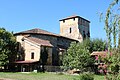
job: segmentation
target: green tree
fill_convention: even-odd
[[[91,58],[90,54],[94,51],[104,51],[106,47],[105,42],[100,39],[96,39],[90,40],[91,39],[87,39],[82,42],[80,43],[74,43],[76,42],[71,43],[71,44],[67,51],[64,55],[63,62],[63,67],[65,70],[72,69],[76,68],[82,70],[86,69],[88,65],[92,65],[94,62],[95,61]]]
[[[14,38],[13,33],[7,31],[3,28],[0,28],[0,65],[5,65],[11,62],[13,62],[16,56],[17,50],[17,45],[15,37]]]
[[[107,36],[106,34],[108,42],[108,52],[110,56],[111,44],[111,35],[113,35],[113,37],[114,43],[113,41],[114,45],[114,48],[116,48],[116,44],[117,40],[116,41],[117,37],[118,36],[119,38],[118,39],[120,39],[120,37],[118,34],[117,36],[117,29],[120,30],[119,27],[120,29],[119,24],[120,26],[119,22],[120,24],[120,19],[119,12],[118,11],[120,10],[118,9],[114,10],[116,9],[114,8],[117,3],[118,5],[119,0],[113,0],[112,2],[107,9],[105,17],[105,28]],[[118,33],[119,35],[120,34],[119,30]],[[117,12],[118,12],[118,13],[117,13]],[[118,41],[119,41],[119,40],[118,40]]]
[[[107,47],[106,41],[104,41],[101,39],[93,39],[92,42],[92,50],[91,48],[92,52],[95,51],[104,51],[108,48]]]
[[[108,44],[108,55],[106,59],[106,63],[108,66],[108,70],[113,74],[108,74],[107,76],[107,80],[119,80],[118,77],[120,60],[119,55],[120,57],[120,17],[119,12],[120,8],[119,10],[119,5],[117,5],[119,1],[120,0],[113,0],[107,9],[105,17],[105,28],[107,36]],[[111,42],[112,43],[114,43],[112,48]],[[112,38],[113,40],[113,41],[111,40]],[[119,45],[118,46],[118,47],[115,46]]]
[[[90,54],[91,53],[94,51],[105,51],[107,46],[107,42],[102,40],[102,39],[97,38],[95,39],[87,39],[82,42],[84,47],[88,50],[89,50]]]
[[[48,48],[44,46],[43,46],[41,50],[40,61],[42,65],[42,71],[44,72],[45,71],[44,66],[45,65],[46,65],[48,57]]]
[[[77,43],[73,42],[73,44],[72,42],[69,48],[65,54],[63,60],[63,68],[67,70],[70,69],[70,70],[75,68],[78,69],[82,70],[86,69],[87,66],[93,63],[93,61],[91,57],[90,58],[89,50],[83,46],[83,43]]]

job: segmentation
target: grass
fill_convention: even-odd
[[[64,75],[60,74],[48,73],[5,73],[1,72],[0,75],[0,80],[3,78],[7,79],[16,80],[73,80],[78,78],[80,77],[76,75],[72,76],[74,75]],[[104,80],[104,76],[95,75],[94,77],[96,78],[93,80]]]

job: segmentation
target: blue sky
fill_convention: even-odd
[[[43,29],[51,32],[59,34],[59,20],[68,16],[74,15],[78,15],[87,19],[90,20],[90,28],[91,38],[99,38],[106,39],[106,33],[105,35],[104,25],[103,23],[99,21],[99,15],[96,13],[103,12],[105,13],[106,10],[112,0],[0,0],[0,27],[3,27],[10,31],[18,32],[30,29],[37,28]]]

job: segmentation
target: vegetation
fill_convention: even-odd
[[[117,40],[116,36],[117,38],[117,29],[119,29],[119,25],[120,19],[119,18],[119,14],[114,13],[114,11],[116,12],[117,11],[119,10],[117,8],[116,11],[112,9],[114,8],[113,7],[117,4],[119,0],[113,0],[113,1],[109,6],[106,12],[105,21],[105,28],[107,36],[108,44],[108,52],[110,52],[111,48],[111,35],[112,33],[113,37],[114,42],[113,40],[115,49],[116,47],[116,38]],[[120,34],[120,32],[118,32],[118,34]],[[120,37],[120,36],[119,36],[119,37]]]
[[[74,42],[75,43],[72,43],[70,47],[67,51],[64,56],[63,63],[64,69],[68,70],[69,68],[70,70],[76,68],[77,69],[84,70],[86,67],[87,66],[90,64],[94,63],[93,62],[92,58],[90,58],[90,56],[89,52],[85,47],[84,49],[83,44],[78,43],[78,44]]]
[[[14,38],[13,33],[7,31],[3,28],[0,28],[0,65],[5,65],[9,63],[10,62],[14,61],[14,60],[16,56],[17,49],[17,45],[15,37]]]
[[[94,80],[94,77],[92,73],[86,72],[80,75],[80,80]]]
[[[92,51],[101,51],[105,50],[106,46],[104,42],[105,41],[99,40],[101,39],[97,39],[91,40],[87,39],[82,42],[80,43],[74,43],[76,42],[71,43],[71,44],[69,48],[65,54],[63,60],[63,67],[65,70],[69,70],[70,68],[70,70],[76,68],[76,69],[80,69],[82,71],[86,70],[88,67],[88,66],[93,65],[94,61],[91,57],[90,55]]]
[[[106,41],[104,41],[101,39],[94,39],[90,41],[92,41],[92,45],[91,43],[92,47],[91,45],[92,51],[90,52],[97,51],[104,51],[108,48],[107,47]]]
[[[47,47],[42,47],[40,59],[41,62],[40,62],[42,65],[42,71],[45,72],[44,67],[44,65],[46,65],[48,57],[48,52]]]
[[[4,79],[17,80],[80,80],[80,76],[78,75],[63,75],[65,74],[61,75],[53,73],[5,73],[1,72],[0,75],[0,79]],[[94,75],[94,80],[104,80],[104,76],[98,75]]]
[[[108,80],[118,80],[120,79],[119,76],[120,74],[119,74],[120,58],[119,59],[120,53],[120,17],[119,12],[120,8],[119,10],[119,5],[117,5],[119,2],[119,0],[113,0],[111,4],[109,6],[106,12],[105,19],[105,28],[107,36],[108,44],[108,55],[105,61],[108,66],[107,68],[108,72],[106,78]],[[111,42],[112,43],[113,43],[113,48],[112,46]],[[113,38],[113,41],[112,40]]]

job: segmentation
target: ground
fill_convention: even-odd
[[[74,80],[78,78],[80,77],[77,75],[65,75],[58,73],[59,74],[53,73],[5,73],[1,72],[0,75],[0,80]],[[95,79],[93,80],[104,80],[104,76],[101,76],[95,75]]]

